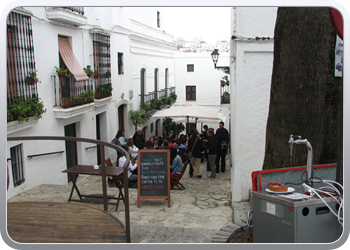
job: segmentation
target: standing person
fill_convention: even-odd
[[[200,137],[200,135],[196,129],[189,140],[188,147],[188,151],[191,152],[191,162],[193,169],[193,176],[197,178],[202,178],[202,175],[200,175],[200,165],[202,156],[202,152],[204,149],[203,142]]]
[[[126,143],[125,142],[125,138],[124,141],[120,138],[124,138],[124,133],[126,132],[122,129],[119,129],[115,137],[115,138],[110,142],[118,146],[122,146],[123,147],[127,144],[122,145],[121,141],[122,142]],[[118,159],[122,156],[122,153],[120,153],[117,149],[117,161],[118,163]]]
[[[208,126],[206,125],[203,126],[204,130],[204,131],[201,135],[201,137],[204,143],[204,147],[207,148],[208,139],[209,139],[207,132],[208,130]],[[207,150],[205,150],[204,157],[207,161],[207,171],[211,171],[211,169],[209,165]]]
[[[125,137],[125,130],[123,129],[119,129],[116,136],[116,139],[119,140],[121,146],[125,148],[126,144]]]
[[[207,178],[216,179],[216,167],[215,162],[217,151],[217,140],[214,134],[214,130],[210,129],[206,131],[209,139],[208,138],[207,146],[207,150],[206,150],[208,157],[208,163],[210,167],[211,171],[211,175]]]
[[[225,173],[225,166],[226,160],[225,160],[229,143],[230,138],[229,135],[228,131],[225,127],[224,129],[224,122],[221,121],[219,124],[219,128],[216,131],[216,135],[218,142],[218,147],[216,159],[216,173],[219,173],[220,167],[220,162],[221,164],[221,172]],[[221,157],[221,162],[220,160]]]
[[[142,134],[142,133],[141,129],[137,129],[137,130],[134,135],[133,137],[133,141],[135,146],[140,149],[142,149],[146,146],[144,146],[145,140]]]

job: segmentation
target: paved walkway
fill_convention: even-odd
[[[180,182],[187,188],[184,190],[171,190],[171,206],[168,207],[168,201],[159,199],[141,200],[141,206],[137,208],[137,189],[129,189],[131,233],[131,239],[132,243],[216,243],[226,242],[227,238],[237,229],[246,225],[247,215],[250,208],[249,202],[231,203],[230,180],[230,168],[228,164],[225,173],[219,173],[216,180],[208,179],[206,175],[211,174],[206,171],[206,162],[201,164],[200,172],[204,178],[189,178],[187,170]],[[71,184],[67,185],[42,185],[9,199],[9,201],[47,201],[66,202],[68,198],[71,188]],[[85,194],[101,193],[101,181],[100,177],[94,176],[84,176],[84,178],[79,177],[78,186],[81,192]],[[123,203],[120,203],[118,211],[114,211],[116,206],[109,206],[109,211],[120,219],[124,224],[125,216]],[[108,187],[108,194],[117,194],[117,189],[113,187]],[[99,207],[103,209],[103,204],[95,204],[85,203]]]

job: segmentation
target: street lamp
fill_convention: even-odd
[[[214,49],[214,50],[211,54],[212,59],[214,63],[214,68],[218,70],[221,70],[226,73],[229,73],[229,67],[227,66],[219,66],[217,67],[216,65],[218,61],[219,56],[220,54],[218,53],[218,49]]]

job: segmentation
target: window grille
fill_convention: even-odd
[[[68,9],[74,12],[76,12],[82,15],[84,15],[84,7],[61,7],[67,9]]]
[[[187,72],[194,72],[194,65],[192,64],[188,64],[187,67]]]
[[[160,13],[161,12],[157,11],[157,27],[160,28]]]
[[[19,185],[25,181],[24,176],[23,160],[22,151],[22,144],[21,144],[14,147],[10,148],[11,160],[12,172],[13,178],[13,182],[15,187]]]
[[[12,11],[8,16],[7,21],[7,103],[9,104],[13,103],[13,97],[22,96],[26,99],[38,96],[37,95],[37,85],[35,81],[26,81],[26,77],[31,73],[36,72],[35,67],[34,48],[33,41],[31,17],[26,15],[20,14]]]
[[[111,74],[110,51],[110,38],[109,36],[97,33],[93,33],[93,43],[94,65],[94,70],[98,70],[98,80],[97,78],[95,82],[96,86],[96,89],[109,85],[111,85]]]
[[[123,53],[118,53],[118,74],[120,75],[124,74],[123,67]]]
[[[196,86],[186,86],[186,101],[195,101],[196,99]]]

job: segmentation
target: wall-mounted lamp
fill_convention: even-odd
[[[219,66],[217,67],[216,65],[218,61],[219,56],[220,54],[218,53],[218,49],[214,49],[214,50],[211,54],[212,59],[214,63],[214,68],[218,70],[221,70],[226,73],[227,73],[231,72],[229,71],[230,67],[226,66]]]

